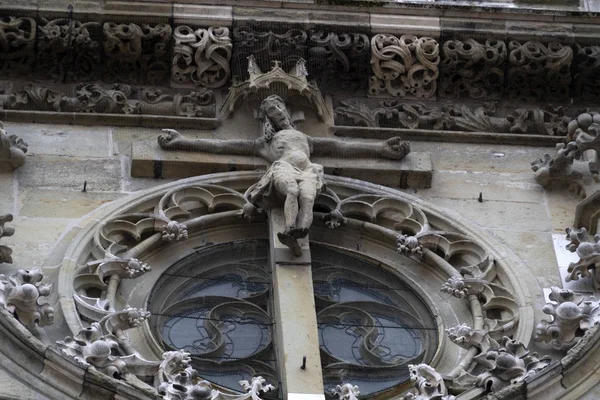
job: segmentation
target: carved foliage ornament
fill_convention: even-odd
[[[574,57],[573,72],[575,95],[587,101],[597,101],[600,97],[600,46],[581,46],[576,43],[576,53]]]
[[[7,76],[26,75],[32,71],[33,65],[35,58],[36,30],[36,23],[34,19],[26,17],[22,18],[10,17],[4,17],[0,19],[0,76]]]
[[[504,111],[499,110],[496,102],[490,102],[476,107],[464,104],[449,104],[438,107],[433,107],[418,103],[402,102],[398,100],[384,101],[380,102],[378,107],[371,108],[365,104],[349,100],[344,100],[334,109],[336,125],[354,125],[369,127],[386,127],[416,129],[424,129],[479,132],[514,133],[561,136],[567,134],[567,125],[570,119],[566,116],[563,108],[550,109],[532,108],[520,108]]]
[[[192,81],[197,85],[210,88],[219,88],[226,84],[231,74],[230,65],[232,45],[228,27],[211,27],[207,29],[193,29],[186,25],[176,27],[173,33],[174,44],[171,77],[173,82],[184,83]]]
[[[420,364],[416,365],[409,365],[409,370],[411,382],[414,386],[414,389],[406,394],[402,399],[405,400],[456,400],[455,396],[449,395],[446,386],[442,377],[434,368],[426,364]]]
[[[105,62],[105,80],[129,83],[145,83],[156,84],[161,82],[167,77],[169,69],[168,56],[172,30],[171,26],[164,24],[151,25],[145,24],[141,26],[133,23],[126,24],[106,23],[103,26],[105,38],[104,44]]]
[[[461,40],[447,40],[443,46],[443,57],[440,64],[440,95],[459,97],[465,95],[474,99],[494,99],[500,97],[503,91],[504,83],[504,72],[503,65],[507,57],[507,51],[505,42],[500,40],[486,40],[484,44],[480,43],[473,39]]]
[[[36,84],[26,86],[23,90],[9,95],[4,105],[8,109],[65,112],[105,113],[114,114],[136,114],[168,115],[184,117],[214,117],[215,113],[214,99],[212,91],[192,91],[187,94],[170,94],[154,88],[137,89],[121,84],[106,85],[96,84],[83,84],[78,86],[73,97]]]
[[[68,81],[72,82],[79,81],[95,80],[99,78],[100,54],[100,43],[92,38],[89,29],[99,28],[99,24],[95,22],[89,22],[83,23],[79,21],[70,19],[57,19],[49,21],[44,19],[44,24],[39,26],[38,30],[37,51],[37,72],[43,78],[50,78],[57,81]]]
[[[40,269],[35,268],[30,270],[20,269],[14,274],[7,277],[4,275],[0,275],[0,306],[7,309],[10,312],[23,324],[31,328],[38,326],[42,327],[53,324],[54,320],[54,309],[42,298],[49,295],[52,288],[52,284],[42,284],[43,275]]]
[[[568,274],[565,281],[577,280],[580,278],[592,278],[595,289],[600,289],[600,234],[594,235],[590,235],[585,228],[577,229],[567,228],[567,239],[571,241],[566,247],[568,251],[575,252],[579,257],[579,261],[570,264],[567,270]]]
[[[563,45],[556,42],[552,42],[546,45],[536,41],[529,41],[522,43],[515,41],[510,41],[508,46],[509,50],[509,65],[506,78],[508,95],[514,98],[535,98],[547,100],[566,100],[569,96],[569,87],[571,80],[570,66],[573,58],[573,51],[569,45]]]
[[[583,296],[575,293],[571,290],[561,289],[557,287],[552,287],[551,292],[549,296],[550,302],[544,306],[543,312],[551,316],[552,321],[542,320],[537,326],[535,340],[544,342],[555,348],[560,349],[570,348],[577,343],[596,321],[600,320],[600,306],[594,297],[592,296],[585,300]]]
[[[13,220],[13,216],[10,213],[5,215],[0,215],[0,238],[5,237],[12,236],[15,232],[14,228],[4,225],[8,222],[10,222]],[[11,255],[13,250],[6,246],[0,245],[0,263],[12,263],[12,259]]]
[[[14,170],[23,165],[25,161],[25,154],[28,149],[28,144],[16,135],[8,135],[1,120],[0,122],[0,172],[9,172]]]
[[[435,95],[437,87],[437,79],[439,72],[438,65],[440,61],[439,54],[439,44],[435,39],[428,37],[417,37],[413,35],[404,35],[399,38],[393,35],[377,34],[371,40],[372,57],[371,62],[374,74],[370,79],[369,94],[375,96],[384,91],[393,97],[400,97],[413,96],[421,98],[428,98]]]

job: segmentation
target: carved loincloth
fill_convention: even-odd
[[[250,202],[263,209],[269,209],[281,203],[282,198],[286,195],[282,193],[277,193],[275,182],[288,180],[290,177],[300,184],[303,182],[314,182],[316,191],[315,196],[323,191],[324,187],[323,166],[311,163],[304,171],[298,168],[286,161],[279,160],[272,163],[266,172],[250,191],[247,198]]]

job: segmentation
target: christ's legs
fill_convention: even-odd
[[[277,176],[275,180],[275,189],[280,195],[285,196],[284,210],[285,220],[285,233],[287,234],[295,228],[298,215],[298,201],[299,189],[298,184],[292,176],[286,177]]]
[[[297,221],[297,227],[302,233],[302,237],[306,236],[313,220],[313,208],[316,196],[317,196],[316,180],[308,179],[300,182],[299,185],[299,209]]]

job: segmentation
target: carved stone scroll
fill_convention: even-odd
[[[371,62],[374,74],[370,79],[369,95],[377,97],[383,90],[393,97],[399,97],[414,96],[420,98],[429,98],[434,96],[437,90],[438,66],[440,61],[439,52],[439,44],[435,39],[428,37],[417,37],[413,35],[404,35],[399,38],[393,35],[377,34],[371,40],[372,57]]]
[[[567,134],[567,125],[570,120],[563,108],[552,109],[532,108],[520,108],[509,110],[499,110],[496,102],[490,102],[476,107],[465,104],[449,104],[438,107],[432,107],[419,103],[403,102],[396,100],[380,102],[378,106],[371,108],[365,104],[349,100],[342,100],[334,111],[336,124],[354,126],[444,130],[475,132],[513,133],[544,135],[556,135],[561,136]]]
[[[13,218],[12,214],[7,214],[5,215],[0,215],[0,238],[5,237],[12,236],[15,232],[14,228],[6,226],[4,225],[8,222],[12,222]],[[0,263],[12,263],[12,256],[11,258],[12,250],[8,246],[0,245]]]
[[[232,57],[232,68],[234,77],[234,81],[243,81],[249,78],[249,73],[247,69],[247,58],[251,55],[255,57],[256,63],[260,70],[268,70],[274,61],[279,61],[281,66],[285,70],[289,70],[295,67],[296,63],[301,59],[306,60],[307,41],[308,35],[304,30],[297,29],[277,30],[272,30],[266,31],[262,29],[256,23],[251,23],[247,25],[235,27],[233,30],[234,51]]]
[[[572,72],[573,76],[574,95],[585,101],[598,101],[600,98],[600,46],[582,46],[576,43],[576,53],[574,57],[573,68]]]
[[[21,18],[13,17],[4,17],[0,19],[0,76],[7,77],[11,77],[31,74],[35,58],[36,32],[36,23],[34,19],[26,17]]]
[[[586,331],[590,329],[596,321],[600,320],[600,306],[597,300],[592,296],[585,300],[583,296],[572,291],[556,287],[552,287],[549,297],[550,301],[543,307],[543,312],[551,316],[552,321],[543,320],[537,325],[535,340],[540,342],[544,342],[557,349],[567,349],[575,345],[582,338]]]
[[[507,51],[505,41],[489,39],[483,44],[473,39],[462,40],[447,40],[443,46],[443,57],[440,64],[440,95],[458,97],[466,96],[475,99],[495,99],[500,97],[504,88],[504,72],[503,65],[507,57]]]
[[[214,117],[215,111],[213,92],[206,90],[191,91],[185,94],[177,93],[173,94],[167,93],[159,89],[145,88],[133,88],[127,85],[119,84],[108,85],[94,84],[83,84],[77,87],[74,96],[70,96],[43,86],[32,84],[26,86],[23,90],[9,94],[3,106],[8,109],[65,112],[103,113],[114,114],[134,114],[167,115],[185,117]]]
[[[10,172],[18,168],[24,164],[25,160],[25,154],[28,149],[28,144],[16,135],[8,135],[2,122],[0,122],[0,172]]]
[[[103,29],[105,37],[104,46],[105,60],[104,79],[108,81],[140,84],[144,83],[153,84],[161,83],[168,76],[169,66],[169,51],[172,29],[169,25],[165,24],[150,25],[146,24],[140,26],[133,23],[125,24],[117,24],[112,22],[103,24]]]
[[[31,328],[38,326],[42,327],[53,324],[54,320],[54,309],[42,298],[49,295],[52,289],[52,284],[42,284],[43,276],[42,271],[36,267],[30,270],[19,269],[16,273],[9,276],[0,275],[0,306],[7,309],[10,312],[23,324]]]
[[[101,49],[98,41],[92,39],[90,29],[99,28],[99,24],[95,22],[83,23],[77,20],[61,19],[50,20],[44,20],[44,25],[38,26],[38,41],[36,71],[38,75],[45,79],[49,78],[60,82],[67,81],[71,82],[96,80],[99,78],[100,54]]]
[[[514,40],[509,42],[509,67],[506,74],[507,94],[514,99],[524,99],[533,98],[549,100],[563,101],[569,99],[569,87],[571,80],[570,66],[573,58],[573,51],[570,46],[552,42],[546,45],[536,41],[528,41],[523,44]]]
[[[231,74],[230,65],[232,45],[228,27],[211,27],[207,29],[194,29],[184,25],[176,27],[173,33],[174,44],[171,76],[171,80],[178,83],[185,83],[193,81],[196,85],[209,88],[219,88],[226,84]]]
[[[346,33],[340,34],[318,30],[310,30],[309,35],[308,66],[310,79],[319,82],[321,86],[330,82],[335,82],[339,84],[339,80],[343,81],[345,85],[350,85],[356,88],[366,87],[366,79],[368,74],[370,54],[370,41],[367,35],[359,33]]]

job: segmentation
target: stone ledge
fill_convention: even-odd
[[[159,148],[157,144],[146,142],[132,143],[132,157],[131,173],[132,177],[145,178],[151,177],[158,178],[183,178],[221,172],[261,170],[266,170],[268,163],[260,157],[199,153],[193,153],[178,151],[165,151]],[[430,188],[432,183],[433,167],[430,153],[411,153],[404,159],[400,161],[384,159],[365,158],[359,159],[341,159],[329,157],[313,157],[312,161],[323,165],[326,174],[342,176],[363,180],[382,185],[403,188]]]

